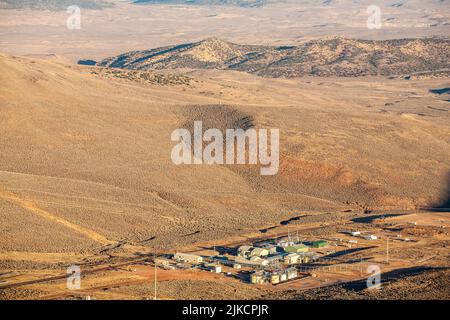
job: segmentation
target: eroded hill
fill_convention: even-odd
[[[239,45],[214,38],[210,38],[199,42],[189,43],[142,51],[133,51],[115,57],[107,58],[97,64],[101,66],[141,70],[153,70],[182,68],[195,69],[212,69],[235,70],[268,77],[285,77],[290,78],[308,75],[350,77],[356,76],[377,75],[389,76],[402,75],[425,71],[429,72],[450,68],[450,40],[444,39],[408,39],[377,41],[336,38],[309,41],[297,46],[283,46],[275,47],[271,46]]]

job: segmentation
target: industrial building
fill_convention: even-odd
[[[201,263],[203,262],[203,258],[201,256],[187,253],[176,253],[173,258],[177,261],[179,262],[192,263]]]
[[[294,243],[290,238],[284,238],[280,240],[275,244],[279,247],[282,247],[283,248],[295,245],[295,241]]]
[[[162,258],[156,258],[154,261],[156,265],[163,266],[168,266],[172,264],[172,261],[170,259]]]
[[[246,245],[238,248],[238,255],[245,258],[258,257],[264,257],[269,255],[269,250],[265,248],[258,248],[251,246]]]
[[[269,263],[273,263],[272,264],[280,261],[284,261],[283,260],[286,255],[287,254],[274,254],[276,255],[271,255],[266,258],[269,262]]]
[[[238,256],[245,257],[246,257],[248,252],[253,248],[252,246],[244,245],[242,246],[240,246],[237,251]]]
[[[295,264],[299,263],[299,260],[301,260],[300,255],[296,253],[291,253],[285,256],[284,257],[284,263],[289,264]]]
[[[267,259],[263,259],[263,258],[256,256],[254,256],[249,259],[250,263],[254,265],[266,266],[270,263],[269,262]]]
[[[320,248],[328,246],[328,242],[324,240],[319,240],[317,241],[313,241],[312,243],[312,247],[316,248]]]
[[[239,256],[238,255],[235,259],[235,263],[242,265],[253,266],[260,267],[269,265],[269,260],[261,258],[256,256],[252,257],[249,259]]]
[[[256,271],[250,275],[250,282],[253,284],[263,284],[268,282],[275,285],[284,282],[298,278],[298,272],[296,268],[290,268],[286,269],[275,270],[271,272],[263,271]]]
[[[252,257],[264,257],[269,255],[269,250],[265,248],[255,248],[249,252]]]
[[[266,248],[269,250],[269,255],[277,255],[285,251],[281,248],[277,246],[272,245],[269,247]]]
[[[309,249],[310,248],[303,244],[294,244],[296,245],[292,245],[285,247],[284,246],[284,251],[288,253],[296,253],[307,252]]]
[[[262,271],[257,271],[253,273],[252,273],[250,277],[250,282],[253,284],[264,284],[266,281],[266,276],[264,272]]]

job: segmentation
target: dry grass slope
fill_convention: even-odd
[[[376,79],[342,80],[291,80],[267,79],[242,73],[215,71],[191,73],[188,84],[183,82],[184,76],[164,76],[168,81],[137,81],[143,73],[149,79],[160,79],[149,71],[111,73],[97,67],[65,66],[60,63],[0,55],[0,103],[2,107],[0,122],[0,185],[5,195],[0,204],[5,213],[1,230],[0,247],[4,250],[33,248],[37,251],[64,252],[99,249],[109,242],[126,243],[133,246],[166,247],[219,238],[278,224],[302,211],[323,212],[366,207],[395,207],[410,208],[439,202],[450,163],[448,113],[441,111],[445,103],[438,95],[430,93],[429,88],[442,88],[442,80],[413,81]],[[191,125],[194,120],[202,120],[210,127],[231,127],[280,128],[282,153],[279,175],[262,178],[257,167],[237,166],[175,166],[169,157],[173,144],[169,136],[174,129]],[[50,231],[35,237],[26,237],[43,228]],[[22,216],[26,223],[15,224],[15,214]]]

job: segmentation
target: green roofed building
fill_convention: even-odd
[[[284,248],[284,251],[288,253],[294,253],[307,252],[309,249],[310,248],[303,244],[299,244],[290,246]]]
[[[315,248],[320,248],[328,246],[328,242],[324,240],[317,240],[319,241],[314,241],[312,242],[312,246]]]

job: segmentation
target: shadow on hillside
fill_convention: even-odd
[[[372,223],[374,220],[382,218],[386,218],[400,216],[405,214],[378,214],[374,215],[361,217],[354,218],[350,220],[353,222],[358,223],[366,223],[364,224]]]
[[[438,202],[434,203],[431,204],[428,209],[429,211],[446,212],[450,212],[450,170],[447,174],[445,181],[445,184],[441,198]]]
[[[404,268],[394,270],[387,272],[381,274],[381,281],[385,284],[390,282],[399,280],[406,277],[414,276],[419,275],[426,272],[435,271],[448,270],[448,267],[442,267],[420,266]],[[367,288],[367,279],[358,280],[345,283],[340,286],[347,290],[361,291]]]
[[[446,88],[434,89],[433,89],[428,90],[432,93],[440,95],[443,94],[450,93],[450,88],[448,87],[444,87]]]

